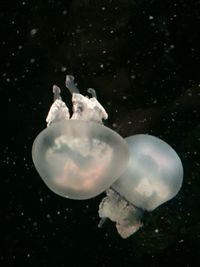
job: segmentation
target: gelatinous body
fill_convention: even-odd
[[[52,125],[41,132],[34,141],[32,152],[33,161],[39,174],[50,189],[61,196],[68,197],[74,199],[87,199],[95,196],[99,194],[109,187],[124,171],[127,165],[129,155],[128,148],[125,141],[115,132],[108,128],[100,124],[90,122],[75,120],[65,120],[53,123]]]
[[[166,143],[160,139],[153,136],[140,134],[138,135],[131,136],[125,139],[128,145],[130,154],[128,165],[126,170],[122,175],[111,187],[111,189],[106,192],[107,196],[101,201],[99,208],[99,216],[104,220],[105,216],[116,223],[116,227],[122,238],[127,238],[139,229],[142,225],[141,220],[143,210],[151,211],[163,203],[174,197],[178,192],[182,184],[183,176],[183,168],[180,159],[174,150]]]

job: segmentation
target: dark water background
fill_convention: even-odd
[[[52,266],[56,267],[77,266],[198,266],[200,249],[200,110],[200,1],[138,0],[111,0],[103,1],[76,0],[12,1],[1,1],[0,14],[0,61],[1,123],[1,196],[0,235],[2,247],[0,253],[0,266]],[[99,203],[103,195],[87,201],[77,201],[67,200],[52,193],[44,184],[34,168],[31,157],[31,149],[34,138],[45,126],[45,119],[52,100],[52,85],[56,84],[64,89],[65,74],[74,74],[82,93],[85,94],[88,87],[96,88],[99,100],[110,114],[106,124],[124,137],[139,133],[147,133],[160,137],[171,145],[178,153],[183,163],[185,175],[182,190],[175,198],[145,216],[143,228],[126,241],[120,238],[113,225],[109,223],[102,229],[96,228],[99,221],[97,212]],[[63,90],[63,98],[70,108],[70,94]]]

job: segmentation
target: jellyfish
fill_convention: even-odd
[[[32,151],[32,157],[36,169],[47,186],[54,192],[61,196],[73,199],[88,199],[94,197],[107,189],[125,170],[129,156],[128,146],[122,137],[114,131],[103,125],[102,120],[108,117],[107,113],[97,99],[95,90],[91,88],[87,91],[93,96],[90,98],[82,95],[74,83],[74,77],[67,74],[65,83],[72,95],[73,109],[73,113],[70,119],[69,110],[65,103],[60,96],[61,91],[59,87],[55,85],[53,87],[54,101],[46,118],[47,126],[36,138],[33,144]]]
[[[119,179],[113,183],[111,187],[106,191],[107,196],[101,201],[99,208],[99,215],[102,219],[99,224],[100,228],[107,217],[108,218],[116,223],[116,227],[118,232],[122,238],[127,238],[143,226],[141,221],[144,211],[152,211],[160,205],[174,197],[177,194],[181,187],[183,179],[183,169],[181,161],[177,154],[172,147],[162,140],[153,136],[145,134],[139,134],[128,137],[125,139],[128,145],[130,154],[128,165],[126,170]]]

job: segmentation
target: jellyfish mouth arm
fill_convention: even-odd
[[[108,115],[103,107],[98,101],[96,98],[96,97],[89,98],[82,95],[81,94],[73,93],[72,97],[73,107],[73,114],[71,118],[71,119],[76,120],[80,120],[91,121],[99,123],[102,123],[103,118],[104,120],[108,118]]]
[[[51,107],[49,111],[46,119],[47,125],[48,128],[52,123],[54,123],[58,121],[65,120],[63,119],[69,120],[69,110],[66,105],[62,100],[56,99],[58,100],[55,100]]]
[[[89,87],[88,92],[93,96],[90,98],[86,97],[79,93],[78,89],[74,83],[74,77],[71,75],[66,75],[65,85],[69,90],[72,95],[73,111],[71,118],[70,117],[69,110],[65,103],[62,100],[61,95],[61,91],[59,87],[53,84],[53,96],[54,102],[50,108],[46,120],[48,128],[52,123],[66,119],[92,121],[101,124],[103,119],[105,120],[109,117],[107,113],[103,107],[99,102],[96,97],[96,93],[94,89],[90,88]]]
[[[91,101],[94,112],[101,120],[102,121],[103,119],[106,120],[108,119],[108,115],[105,109],[104,108],[97,99],[96,97],[92,97],[91,99],[90,97],[90,101]]]
[[[69,90],[71,94],[75,93],[79,93],[79,90],[76,86],[74,82],[74,77],[71,75],[66,75],[65,85]]]
[[[87,118],[86,110],[88,109],[89,103],[89,99],[85,97],[81,94],[77,93],[73,93],[72,96],[73,109],[73,113],[71,119],[74,120],[86,120],[85,117]]]
[[[53,123],[61,120],[68,119],[69,121],[69,110],[66,105],[62,100],[61,96],[61,92],[60,88],[56,85],[53,85],[53,92],[54,98],[53,96],[54,101],[49,110],[48,114],[46,118],[47,126],[48,127]]]
[[[102,105],[98,102],[96,92],[94,89],[90,88],[87,91],[91,94],[92,98],[90,98],[86,97],[81,94],[80,93],[74,82],[74,77],[71,75],[66,75],[65,85],[69,90],[72,95],[73,109],[73,114],[71,118],[71,119],[76,120],[81,120],[97,122],[98,123],[102,123],[103,118],[105,121],[108,117],[108,115]]]
[[[105,222],[105,218],[109,218],[111,221],[116,222],[116,227],[119,234],[123,239],[127,238],[133,234],[142,227],[141,219],[142,217],[143,212],[139,209],[134,206],[126,200],[115,191],[110,188],[106,191],[107,196],[103,199],[99,206],[99,215],[101,219],[99,224],[98,227],[102,227],[103,223]]]
[[[95,90],[92,88],[88,88],[87,92],[91,94],[92,96],[92,98],[90,98],[91,104],[92,102],[92,106],[94,110],[94,111],[96,114],[101,120],[101,122],[103,118],[105,121],[108,117],[108,115],[104,108],[99,102],[97,99],[97,95]]]

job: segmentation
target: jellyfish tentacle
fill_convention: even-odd
[[[71,94],[75,93],[79,93],[79,90],[76,86],[74,82],[74,76],[70,75],[66,75],[65,85],[69,90]]]
[[[87,92],[91,94],[92,96],[93,97],[97,99],[97,95],[95,89],[91,88],[89,88],[88,87]]]

